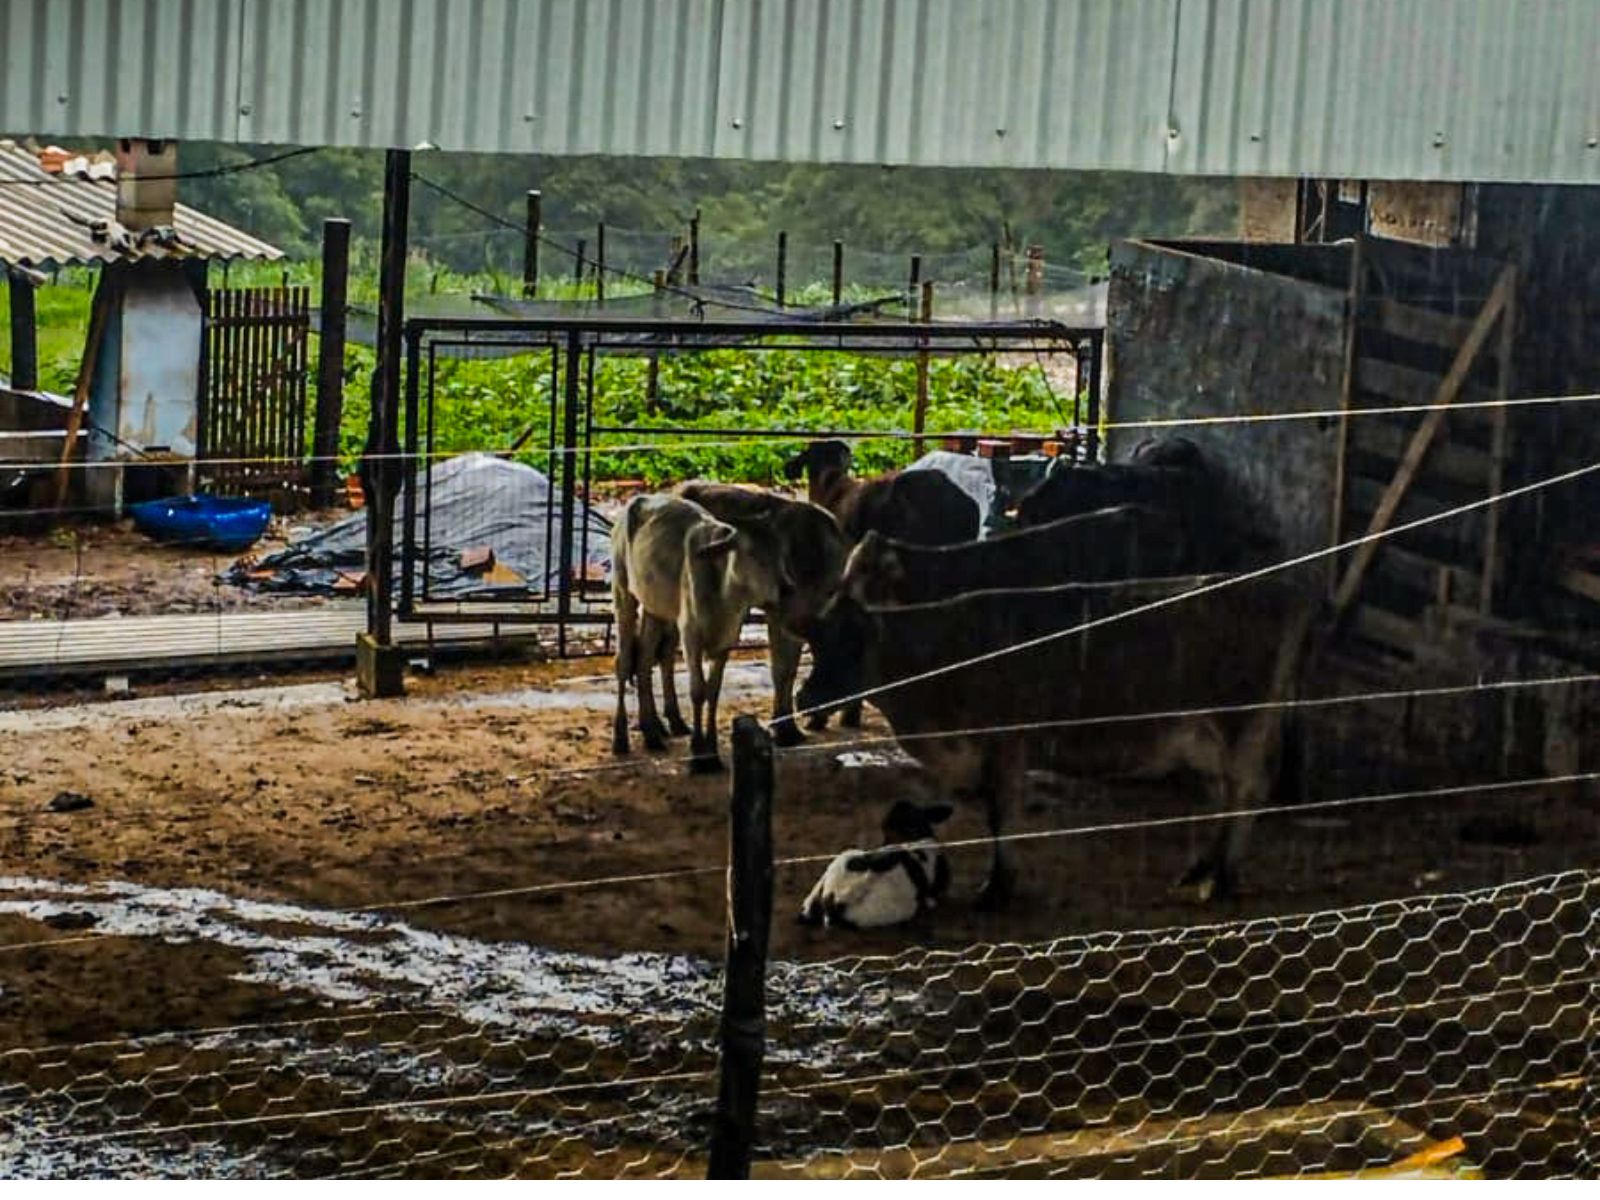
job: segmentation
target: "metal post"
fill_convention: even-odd
[[[697,207],[690,222],[688,272],[688,281],[691,286],[698,286],[700,282],[700,231],[701,213]]]
[[[539,264],[539,245],[542,223],[542,195],[540,190],[527,190],[523,283],[523,294],[525,298],[533,298],[537,296]]]
[[[574,269],[574,283],[582,286],[584,269],[586,261],[587,241],[581,237],[577,242]]]
[[[421,339],[418,333],[408,333],[406,340],[405,431],[405,445],[401,558],[401,588],[400,611],[403,616],[410,616],[415,600],[415,569],[417,558],[414,536],[417,513],[417,470],[419,462],[420,423],[418,417],[419,404]]]
[[[913,317],[919,311],[918,306],[919,302],[922,264],[920,255],[912,255],[910,259],[908,286],[905,303],[908,317]]]
[[[409,211],[410,151],[392,149],[386,152],[376,356],[368,437],[362,462],[362,483],[366,495],[368,628],[358,646],[358,681],[365,696],[397,695],[403,690],[403,663],[392,645],[394,514],[402,467],[400,459],[401,363],[403,348],[404,293]]]
[[[917,436],[914,442],[915,453],[919,458],[924,452],[924,442],[921,436],[925,430],[928,403],[930,363],[926,340],[918,353],[916,369],[916,389],[913,419],[913,431]],[[920,286],[920,307],[919,320],[925,324],[931,321],[933,304],[933,281],[923,281]]]
[[[729,833],[728,932],[724,995],[720,1034],[720,1082],[709,1153],[708,1179],[748,1179],[755,1138],[755,1121],[765,1040],[764,982],[773,900],[773,872],[771,814],[773,799],[773,754],[771,738],[755,718],[743,714],[733,721],[731,738],[733,770]]]
[[[576,485],[576,459],[578,448],[578,421],[580,402],[580,361],[583,349],[580,332],[575,329],[569,332],[566,343],[563,384],[563,406],[560,525],[560,577],[558,581],[558,653],[563,656],[566,652],[568,624],[572,609],[571,600],[574,548]]]
[[[645,407],[647,413],[654,414],[659,410],[659,373],[660,361],[658,352],[652,349],[649,355]],[[653,298],[652,315],[658,318],[662,316],[667,272],[659,267],[653,273]]]
[[[1091,463],[1097,462],[1099,458],[1101,411],[1101,384],[1105,343],[1103,332],[1092,335],[1088,389],[1088,410],[1087,461]]]
[[[12,355],[11,386],[16,391],[32,391],[38,388],[37,327],[36,322],[34,286],[25,276],[15,270],[8,275],[10,306],[10,343]]]
[[[313,507],[326,508],[334,504],[342,411],[347,312],[347,290],[351,225],[348,220],[335,218],[324,221],[323,234],[317,391],[310,483]]]
[[[843,241],[835,240],[833,244],[832,271],[832,303],[835,308],[839,307],[842,302],[843,258]]]
[[[597,234],[595,264],[595,274],[596,302],[598,307],[604,307],[605,299],[605,222],[600,222],[597,227]]]
[[[779,308],[785,307],[787,248],[787,231],[779,231],[777,245],[776,283],[775,290],[776,303]]]

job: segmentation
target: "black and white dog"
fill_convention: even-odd
[[[798,918],[802,923],[854,929],[884,927],[903,923],[934,907],[949,887],[949,866],[933,828],[951,815],[951,806],[942,804],[925,806],[902,800],[895,803],[883,822],[885,845],[877,850],[848,849],[835,857],[802,905]]]

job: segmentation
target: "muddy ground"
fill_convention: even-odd
[[[251,592],[217,580],[240,556],[155,543],[133,528],[132,522],[67,524],[50,533],[27,534],[0,533],[0,620],[63,620],[102,617],[316,606],[326,602],[322,597],[290,596]],[[332,513],[272,522],[267,534],[249,552],[258,557],[278,551],[314,525],[328,523],[344,514]]]
[[[495,945],[582,956],[555,972],[570,983],[646,952],[693,980],[700,1019],[719,1002],[712,980],[723,950],[728,778],[686,775],[681,744],[667,757],[611,758],[605,660],[462,669],[414,680],[405,700],[351,703],[337,676],[236,693],[0,713],[0,921],[0,1047],[31,1048],[314,1017],[437,1002],[470,1040],[497,1021],[486,983],[448,1001],[432,994],[466,970]],[[1155,928],[1322,910],[1429,892],[1456,892],[1593,864],[1597,845],[1594,793],[1569,790],[1451,797],[1262,819],[1240,896],[1199,908],[1166,892],[1215,827],[1198,824],[1058,836],[1017,843],[1023,890],[1010,913],[981,914],[969,904],[988,860],[984,847],[953,850],[954,896],[930,919],[907,929],[855,935],[799,927],[792,915],[822,864],[779,865],[771,957],[782,964],[979,943],[1038,942],[1085,931]],[[877,842],[877,823],[892,800],[927,789],[871,713],[863,731],[834,731],[778,758],[775,840],[780,860]],[[1017,831],[1077,830],[1194,812],[1197,798],[1185,787],[1079,785],[1039,776]],[[394,975],[344,963],[352,943],[410,938],[416,962],[441,954],[434,976]],[[472,1171],[546,1173],[560,1153],[507,1161],[449,1142],[432,1125],[422,1141],[401,1139],[412,1157],[462,1153]],[[186,1051],[180,1079],[272,1061],[273,1052],[256,1044]],[[183,1101],[141,1084],[138,1103],[171,1125],[227,1111],[223,1093]],[[372,1096],[371,1071],[342,1079],[323,1059],[343,1053],[337,1040],[316,1047],[327,1104]],[[143,1169],[171,1173],[276,1171],[283,1161],[191,1162],[169,1146]],[[731,711],[763,709],[762,670],[753,662],[737,669]],[[114,1156],[37,1158],[35,1172],[117,1170]],[[944,832],[948,840],[982,837],[980,814],[961,810]],[[366,1142],[327,1161],[342,1166],[373,1161]],[[50,803],[67,792],[93,805],[56,813]],[[226,916],[225,909],[251,900],[286,906]],[[645,1004],[613,980],[622,1008]],[[62,1081],[34,1074],[36,1096]],[[659,1045],[639,1060],[661,1065]]]

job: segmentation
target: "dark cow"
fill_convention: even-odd
[[[1235,569],[1252,561],[1269,548],[1257,531],[1250,530],[1236,513],[1227,481],[1207,464],[1198,447],[1184,438],[1151,438],[1140,444],[1129,461],[1099,465],[1061,465],[1020,499],[1017,506],[1018,524],[1027,528],[1117,505],[1136,504],[1172,514],[1180,523],[1204,570]]]
[[[950,597],[963,581],[981,580],[990,588],[1029,588],[1071,583],[1179,575],[1205,569],[1173,515],[1147,507],[1125,504],[974,542],[951,546],[917,546],[869,533],[850,555],[842,590],[860,602],[871,604],[925,602]]]
[[[873,532],[915,545],[948,545],[977,540],[983,519],[977,502],[947,477],[938,471],[892,471],[865,481],[851,475],[852,453],[845,441],[831,439],[814,441],[784,465],[785,477],[792,481],[806,477],[810,502],[833,513],[846,537],[853,543]],[[845,705],[840,723],[848,727],[858,727],[862,718],[860,704]],[[808,725],[815,730],[825,727],[826,716],[814,713]]]
[[[778,593],[772,606],[764,611],[768,628],[769,660],[774,688],[772,735],[780,746],[794,745],[805,739],[793,719],[793,693],[803,646],[797,631],[811,626],[837,593],[849,548],[832,514],[815,505],[745,488],[695,480],[677,487],[676,494],[697,504],[719,520],[742,530],[767,534],[778,549]]]
[[[843,596],[811,636],[815,668],[799,694],[802,711],[865,695],[884,713],[901,745],[941,787],[984,804],[995,841],[992,870],[982,898],[993,907],[1007,900],[1014,878],[1000,836],[1030,767],[1081,777],[1162,777],[1188,768],[1205,780],[1213,797],[1226,811],[1250,810],[1271,793],[1283,738],[1283,709],[1274,703],[1291,695],[1311,607],[1300,592],[1273,578],[1252,579],[1176,599],[1207,582],[1193,577],[1016,590],[973,590],[931,603],[873,607]],[[1248,817],[1223,829],[1212,849],[1183,880],[1201,900],[1229,889],[1248,831]],[[1214,710],[1183,717],[1147,715],[1197,709]],[[1216,706],[1259,705],[1237,712],[1215,712]],[[1065,633],[1091,622],[1102,622],[1089,631]]]

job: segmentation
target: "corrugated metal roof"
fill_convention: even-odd
[[[383,146],[436,145],[447,150],[706,156],[814,161],[1425,179],[1600,182],[1600,15],[1593,0],[872,0],[79,0],[0,0],[0,39],[10,50],[0,85],[0,127],[59,135],[144,135],[271,143]]]
[[[147,258],[188,257],[271,260],[283,257],[280,250],[225,223],[178,203],[172,224],[180,243],[176,247],[153,243],[123,251],[90,235],[95,222],[115,222],[116,188],[114,181],[46,174],[33,153],[11,142],[0,141],[0,263],[32,267],[46,267]]]

